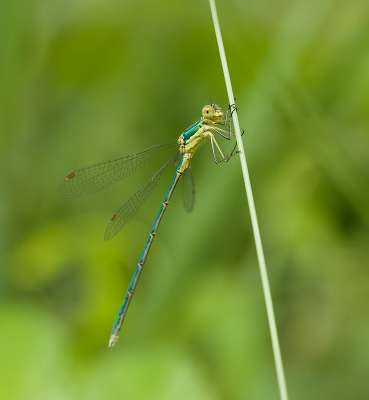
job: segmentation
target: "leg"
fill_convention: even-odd
[[[235,133],[231,132],[231,128],[230,126],[230,131],[226,131],[220,128],[212,126],[211,129],[215,132],[217,133],[225,139],[227,140],[231,140],[231,137],[235,135],[233,134]],[[224,133],[230,136],[227,136],[222,133]],[[224,125],[226,124],[222,124],[220,125]]]
[[[210,135],[212,149],[214,161],[217,164],[224,162],[228,162],[233,156],[239,153],[239,151],[235,151],[237,146],[237,144],[236,142],[229,156],[225,157],[218,144],[216,140],[213,135],[209,131],[209,137]],[[214,142],[216,146],[222,157],[223,158],[219,161],[217,160],[214,148]],[[244,132],[243,130],[241,136],[243,136]]]
[[[237,110],[236,106],[233,104],[228,107],[225,118],[222,121],[211,124],[213,128],[213,130],[227,140],[230,140],[233,135],[234,137],[233,125],[233,121],[232,114]],[[217,127],[219,126],[225,127],[229,128],[227,130],[219,128]]]
[[[236,143],[230,155],[226,157],[221,150],[216,140],[213,135],[209,132],[209,134],[211,142],[212,150],[214,161],[217,164],[224,162],[228,162],[231,157],[236,154],[238,153],[236,152],[235,154]],[[222,157],[220,161],[219,162],[216,156],[214,146],[214,142],[215,144],[215,145]]]

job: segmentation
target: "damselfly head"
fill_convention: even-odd
[[[220,108],[214,103],[214,104],[204,106],[202,110],[202,114],[205,119],[213,120],[217,120],[222,118],[223,116],[223,114]]]

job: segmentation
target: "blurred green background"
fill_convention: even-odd
[[[58,187],[68,173],[81,167],[172,140],[201,116],[201,108],[211,100],[226,108],[228,103],[208,2],[192,1],[1,0],[0,17],[1,218],[0,265],[0,386],[3,399],[279,399],[265,308],[246,198],[238,159],[217,166],[213,163],[209,142],[201,147],[192,163],[197,190],[196,209],[187,215],[182,206],[181,187],[175,192],[155,240],[116,347],[110,352],[107,347],[111,327],[161,202],[174,174],[174,167],[165,174],[153,195],[132,221],[115,239],[105,243],[103,236],[109,218],[174,152],[168,152],[134,175],[104,191],[72,201],[58,198]],[[369,210],[369,3],[365,0],[267,0],[260,2],[236,0],[216,2],[240,118],[273,296],[290,399],[369,399],[369,245],[368,238]]]

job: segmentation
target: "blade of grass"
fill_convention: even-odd
[[[255,207],[249,175],[242,141],[237,112],[232,113],[233,119],[240,158],[250,213],[260,271],[265,300],[273,350],[280,395],[282,400],[288,400],[287,389],[285,379],[283,366],[278,337],[272,300],[267,272],[260,234]],[[226,84],[230,104],[234,104],[234,97],[230,79],[220,28],[214,0],[209,0],[217,40]]]

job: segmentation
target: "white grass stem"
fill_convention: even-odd
[[[257,254],[265,300],[273,350],[281,400],[288,400],[287,390],[277,331],[273,306],[269,283],[265,261],[260,234],[255,207],[249,175],[245,155],[237,113],[237,111],[232,114],[240,157],[241,164],[251,218],[256,247]],[[228,68],[216,9],[214,0],[209,0],[216,35],[226,84],[229,100],[229,104],[234,104],[234,97]]]

